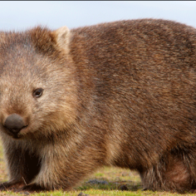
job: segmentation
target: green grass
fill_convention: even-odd
[[[81,192],[90,196],[141,196],[139,195],[146,196],[170,196],[181,195],[179,194],[174,194],[166,192],[160,192],[142,191],[141,181],[139,176],[137,172],[119,168],[111,167],[105,167],[100,169],[95,173],[83,182],[80,186],[76,187],[73,191],[66,192],[60,191],[49,192],[33,193],[29,194],[28,192],[13,193],[15,192],[6,191],[0,192],[0,196],[10,195],[15,196],[21,196],[25,195],[25,196],[29,195],[36,196],[76,196]],[[0,182],[3,182],[7,180],[7,175],[5,167],[5,163],[3,159],[3,151],[2,146],[0,140]],[[89,183],[89,180],[94,180],[96,179],[100,181],[105,182],[105,184],[99,183],[101,184],[95,183],[97,184]],[[121,189],[120,189],[124,184],[128,189],[128,191],[121,191]],[[190,195],[194,195],[192,194],[182,194],[187,196]]]

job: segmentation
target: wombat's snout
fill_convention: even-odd
[[[15,136],[20,132],[20,130],[27,126],[27,124],[26,126],[24,120],[20,115],[16,114],[12,114],[8,116],[5,121],[4,126],[6,128],[10,131],[9,132]]]

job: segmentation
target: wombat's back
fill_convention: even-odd
[[[141,20],[123,21],[92,26],[72,30],[73,35],[70,47],[70,52],[77,67],[80,80],[81,81],[79,89],[88,88],[89,90],[83,91],[79,91],[83,100],[89,107],[91,111],[95,111],[94,118],[91,123],[95,123],[102,130],[106,131],[111,151],[120,152],[113,160],[117,165],[126,166],[129,161],[129,167],[141,167],[141,165],[151,165],[163,151],[171,149],[179,142],[183,145],[188,145],[195,142],[196,136],[195,123],[196,125],[196,91],[196,30],[191,27],[170,21],[146,19]]]

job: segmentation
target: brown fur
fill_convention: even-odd
[[[65,27],[53,31],[38,27],[22,33],[9,32],[0,34],[0,115],[1,133],[9,175],[9,182],[1,185],[1,189],[22,186],[24,190],[49,190],[60,189],[69,190],[76,185],[89,174],[104,165],[110,165],[134,169],[140,173],[144,189],[174,191],[182,192],[194,190],[196,186],[196,50],[196,29],[176,22],[161,20],[143,19],[100,24],[93,26],[74,29],[70,31]],[[28,126],[19,132],[17,138],[13,138],[3,126],[7,117],[15,113],[20,115]],[[32,96],[32,91],[37,88],[44,88],[43,95],[37,99]]]

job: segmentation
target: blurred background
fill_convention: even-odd
[[[82,26],[91,25],[99,23],[112,21],[119,20],[129,19],[150,18],[159,18],[172,20],[187,24],[196,27],[196,1],[35,1],[13,2],[9,1],[5,2],[1,1],[0,4],[0,31],[15,30],[19,31],[27,29],[39,25],[46,26],[52,29],[56,29],[60,27],[65,25],[71,28]]]

